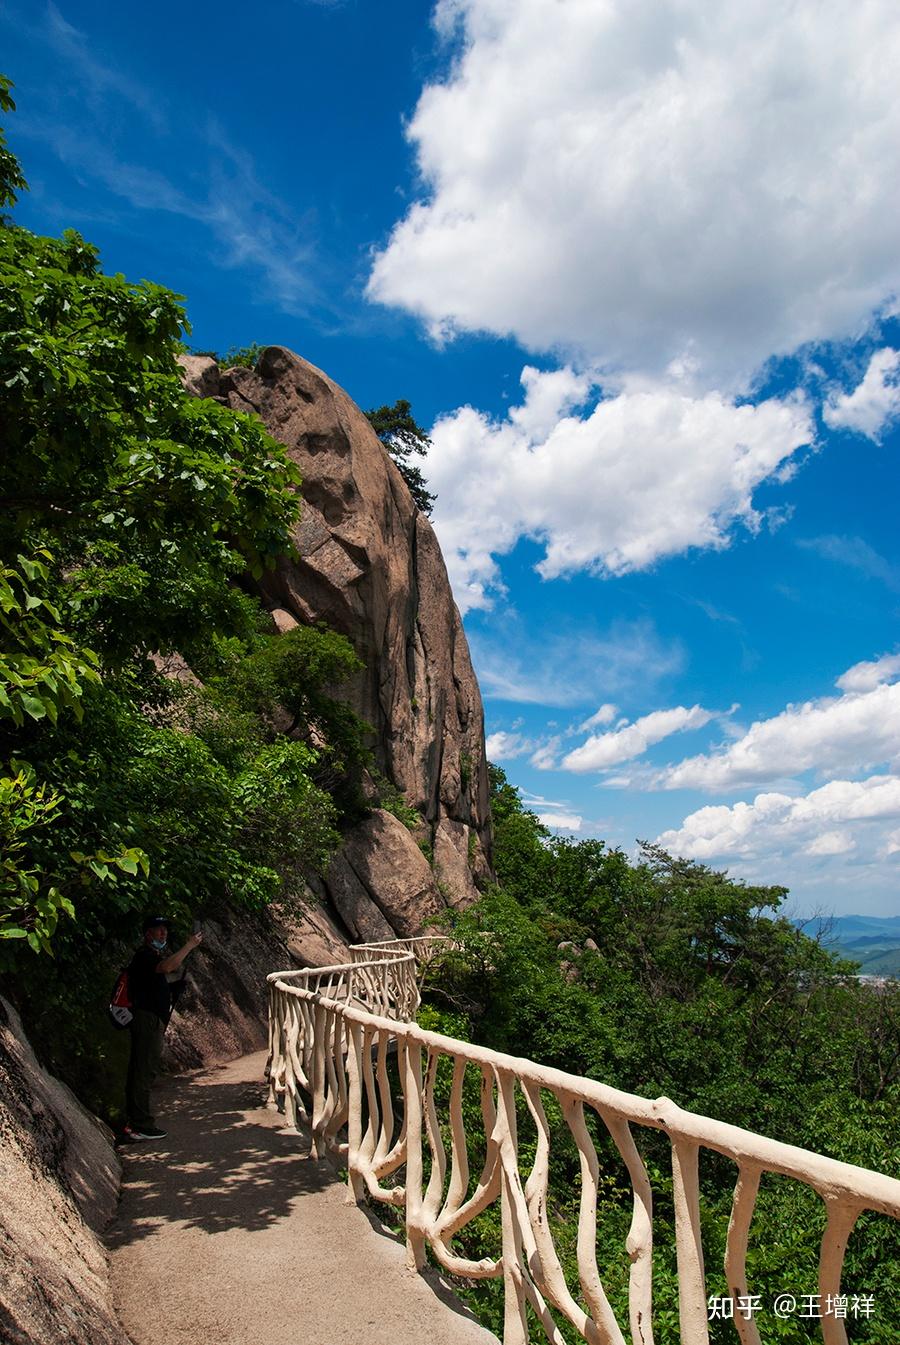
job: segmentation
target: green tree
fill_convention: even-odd
[[[468,910],[448,917],[462,950],[444,960],[440,981],[429,990],[434,1012],[456,1034],[648,1097],[669,1096],[683,1107],[848,1161],[900,1176],[893,1108],[900,1091],[900,987],[875,993],[846,974],[853,966],[835,958],[779,914],[786,889],[738,883],[725,874],[645,844],[636,861],[596,840],[554,839],[525,806],[501,769],[490,767],[495,862],[499,883]],[[824,1214],[820,1200],[800,1183],[766,1177],[762,1185],[748,1259],[751,1288],[769,1302],[776,1292],[815,1293]],[[848,1252],[843,1284],[876,1286],[880,1318],[855,1324],[853,1339],[883,1345],[897,1338],[896,1305],[900,1300],[900,1227],[882,1216],[865,1216]],[[664,1135],[633,1127],[654,1188],[655,1329],[659,1340],[677,1339],[677,1297],[671,1157]],[[600,1126],[594,1136],[603,1175],[597,1237],[606,1254],[605,1285],[621,1322],[627,1321],[627,1257],[623,1251],[633,1199],[626,1173]],[[562,1117],[552,1117],[551,1182],[554,1240],[570,1283],[577,1293],[575,1245],[581,1179],[578,1158]],[[714,1267],[721,1265],[735,1179],[734,1166],[707,1152],[701,1164],[703,1233],[711,1293],[729,1293]],[[497,1212],[493,1206],[463,1233],[464,1253],[477,1258],[496,1249]],[[486,1324],[496,1327],[503,1310],[494,1290],[480,1286],[468,1298]],[[808,1322],[777,1323],[778,1340],[802,1345]],[[524,1106],[519,1117],[524,1170],[535,1130]],[[726,1345],[733,1327],[712,1323],[711,1340]],[[560,1338],[576,1339],[566,1326]]]
[[[99,735],[116,742],[127,762],[151,759],[145,709],[170,694],[157,675],[152,659],[176,651],[189,662],[202,658],[214,637],[248,637],[256,609],[239,590],[291,548],[290,529],[298,509],[298,472],[258,420],[184,394],[175,357],[187,322],[178,297],[157,285],[102,274],[95,249],[70,231],[61,240],[41,238],[6,221],[0,228],[0,768],[4,801],[0,822],[4,867],[0,898],[0,935],[47,950],[60,911],[71,913],[97,885],[119,886],[114,905],[141,902],[146,854],[136,839],[142,827],[116,824],[114,802],[90,776],[89,763],[102,758],[108,779],[116,775]],[[0,140],[0,197],[9,204],[25,183],[16,161]],[[298,781],[283,762],[283,788],[296,797]],[[7,81],[0,83],[0,105],[8,112],[13,106]]]
[[[425,456],[431,445],[431,439],[412,416],[411,403],[402,398],[390,406],[386,405],[364,412],[377,435],[396,463],[417,506],[429,516],[437,497],[427,489],[425,479],[420,468],[409,460],[414,455]]]
[[[104,1110],[115,1091],[102,1009],[112,976],[134,935],[136,911],[158,905],[183,927],[195,913],[228,919],[241,906],[263,922],[266,903],[302,890],[305,875],[323,866],[338,843],[339,797],[366,758],[365,727],[330,694],[361,666],[349,643],[329,630],[301,629],[281,638],[258,601],[256,579],[289,552],[299,501],[297,470],[258,420],[184,394],[176,358],[187,323],[179,297],[162,287],[102,273],[95,249],[71,231],[59,239],[41,238],[5,220],[0,227],[0,970],[45,1058],[96,1108]],[[8,204],[25,183],[13,157],[0,158],[0,191]]]
[[[15,204],[19,192],[27,189],[27,184],[22,174],[19,162],[14,154],[9,150],[3,130],[0,127],[0,208]],[[16,106],[11,94],[13,83],[8,77],[0,75],[0,112],[7,113],[14,111]]]

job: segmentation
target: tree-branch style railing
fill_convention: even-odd
[[[378,962],[402,953],[412,954],[415,960],[417,984],[421,987],[425,975],[436,960],[458,947],[457,941],[447,935],[422,935],[379,942],[351,945],[349,950],[352,961],[356,964]]]
[[[334,1151],[347,1165],[350,1193],[357,1202],[369,1197],[403,1209],[410,1267],[422,1269],[428,1247],[443,1270],[465,1279],[504,1278],[504,1345],[524,1345],[529,1340],[526,1304],[532,1308],[552,1345],[565,1345],[551,1307],[590,1345],[625,1345],[626,1337],[611,1308],[597,1262],[597,1219],[600,1161],[593,1131],[609,1136],[628,1173],[632,1190],[632,1220],[624,1243],[629,1269],[629,1332],[632,1345],[653,1345],[652,1302],[653,1207],[650,1177],[631,1130],[634,1125],[665,1133],[671,1146],[681,1345],[708,1345],[709,1333],[700,1204],[699,1157],[704,1149],[731,1159],[738,1169],[724,1259],[725,1278],[734,1301],[749,1295],[746,1262],[751,1222],[763,1173],[781,1174],[807,1186],[822,1199],[827,1217],[820,1250],[818,1285],[822,1304],[838,1301],[843,1261],[850,1234],[862,1211],[876,1211],[900,1220],[900,1181],[683,1110],[667,1098],[649,1100],[596,1082],[424,1030],[412,1020],[419,1004],[414,948],[384,956],[370,958],[355,948],[350,965],[270,975],[270,1101],[283,1104],[288,1126],[302,1120],[311,1129],[313,1154]],[[566,1132],[578,1151],[581,1181],[576,1258],[580,1297],[570,1288],[554,1240],[549,1194],[551,1147],[564,1141]],[[457,1252],[452,1241],[474,1218],[500,1201],[502,1242],[499,1256],[474,1261]],[[478,1076],[485,1155],[481,1173],[472,1186],[463,1099],[468,1070]],[[517,1128],[517,1112],[529,1114],[536,1130],[524,1182]],[[827,1312],[820,1320],[823,1345],[848,1345],[843,1318]],[[733,1321],[741,1345],[762,1345],[754,1316],[735,1313]],[[446,1111],[439,1116],[436,1083],[442,1060],[452,1075]],[[564,1127],[552,1132],[544,1097],[552,1098]]]

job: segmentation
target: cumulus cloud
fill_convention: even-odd
[[[661,833],[657,843],[673,853],[698,860],[748,858],[799,853],[813,858],[845,855],[863,847],[870,853],[889,853],[890,835],[870,825],[900,817],[900,778],[894,775],[877,775],[860,781],[835,780],[801,797],[792,797],[782,793],[759,793],[751,803],[739,802],[731,806],[706,806],[687,816],[680,827]]]
[[[616,705],[609,703],[605,703],[599,707],[597,711],[577,726],[576,732],[588,732],[597,727],[605,726],[614,720],[618,712]]]
[[[421,175],[423,189],[373,262],[369,297],[415,312],[438,334],[473,330],[513,336],[530,349],[579,351],[582,360],[656,377],[666,372],[704,387],[737,388],[771,354],[850,332],[900,287],[896,229],[900,175],[900,111],[894,73],[900,64],[900,29],[892,0],[797,0],[793,3],[691,0],[553,4],[550,27],[546,0],[439,0],[438,25],[455,38],[446,75],[425,87],[407,130]]]
[[[613,731],[589,737],[586,742],[566,755],[561,763],[564,769],[579,773],[603,769],[641,755],[652,745],[677,732],[703,727],[715,717],[715,713],[696,705],[690,708],[679,706],[671,709],[655,711]]]
[[[502,585],[496,558],[511,551],[521,537],[536,539],[545,549],[537,570],[547,580],[582,569],[613,576],[648,568],[661,559],[691,547],[724,548],[736,524],[756,530],[764,520],[752,501],[755,488],[785,467],[814,434],[809,406],[801,395],[738,406],[716,392],[693,398],[671,388],[626,392],[598,401],[581,415],[569,413],[574,403],[585,400],[587,382],[565,371],[546,374],[530,368],[523,372],[525,399],[498,424],[469,406],[439,419],[434,426],[425,475],[438,498],[433,521],[446,558],[456,598],[463,610],[489,606]]]
[[[544,770],[554,769],[556,765],[561,739],[560,735],[554,735],[539,745],[530,757],[530,764],[537,769]]]
[[[579,814],[556,812],[538,813],[538,819],[543,825],[556,830],[579,831],[582,825],[583,819]]]
[[[832,393],[823,410],[823,416],[829,427],[853,430],[878,442],[889,425],[900,416],[900,351],[884,347],[872,356],[863,379],[851,393]]]
[[[841,696],[825,697],[789,707],[772,718],[757,721],[737,740],[717,752],[691,757],[663,770],[655,781],[667,789],[686,788],[723,792],[752,784],[785,779],[811,769],[823,774],[856,773],[883,763],[900,764],[900,683],[893,681],[900,671],[900,656],[890,655],[872,662],[856,664],[838,679]]]
[[[488,735],[485,742],[486,755],[489,761],[498,762],[516,759],[527,754],[534,746],[533,742],[519,733],[503,731],[497,731]]]
[[[883,684],[893,681],[900,673],[900,654],[886,654],[873,661],[865,661],[855,664],[837,679],[836,684],[839,689],[848,694],[868,692]]]

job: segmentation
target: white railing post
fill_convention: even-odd
[[[348,1041],[347,1065],[348,1073],[348,1139],[347,1158],[348,1180],[348,1203],[360,1204],[364,1201],[365,1183],[359,1169],[362,1134],[362,1040],[363,1029],[358,1023],[347,1023]]]
[[[406,1217],[407,1263],[410,1269],[421,1270],[425,1263],[425,1243],[423,1222],[422,1073],[421,1046],[418,1041],[407,1042],[404,1076],[404,1096],[407,1134],[406,1181]]]
[[[524,1201],[518,1169],[517,1130],[515,1102],[515,1078],[508,1070],[497,1070],[498,1099],[499,1155],[501,1165],[501,1212],[502,1258],[504,1285],[504,1324],[503,1345],[527,1345],[528,1333],[521,1236],[517,1205]]]
[[[698,1144],[676,1138],[672,1142],[673,1182],[675,1218],[676,1250],[679,1286],[679,1315],[682,1345],[708,1345],[709,1336],[704,1264],[700,1226]]]
[[[826,1198],[826,1206],[828,1213],[827,1223],[821,1246],[819,1272],[819,1285],[820,1299],[823,1307],[840,1292],[840,1283],[843,1261],[850,1235],[861,1210],[860,1206],[833,1198]],[[847,1345],[847,1336],[844,1321],[832,1313],[826,1314],[822,1319],[822,1330],[824,1345]]]

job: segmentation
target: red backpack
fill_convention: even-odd
[[[113,988],[108,1008],[109,1017],[116,1028],[123,1029],[129,1026],[133,1018],[131,994],[129,983],[128,969],[123,969],[117,978]]]

